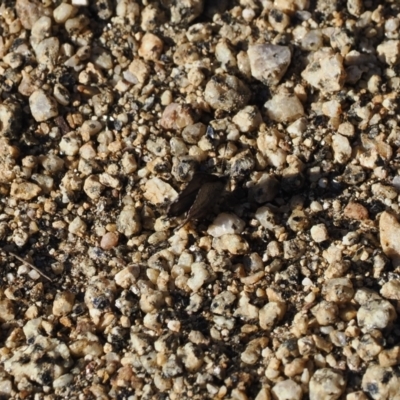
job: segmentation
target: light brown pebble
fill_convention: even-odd
[[[355,392],[347,394],[346,399],[347,400],[368,400],[368,398],[365,394],[365,393],[361,391],[356,391],[358,392]]]
[[[63,169],[64,165],[64,163],[63,159],[53,154],[48,154],[50,155],[43,156],[40,160],[40,161],[43,166],[45,170],[51,173],[55,173],[59,172]]]
[[[400,346],[394,346],[393,348],[389,349],[383,349],[383,350],[379,352],[379,365],[383,367],[390,367],[398,365],[400,362]]]
[[[212,247],[219,252],[227,251],[232,254],[236,255],[241,254],[246,254],[249,248],[249,245],[245,239],[245,238],[240,235],[236,234],[225,234],[221,236],[213,238]]]
[[[388,367],[384,367],[374,364],[370,364],[367,368],[363,375],[362,380],[362,389],[365,393],[369,395],[374,399],[396,399],[400,385],[400,379],[393,369],[394,368]]]
[[[158,60],[162,52],[163,48],[163,41],[157,36],[151,33],[144,33],[146,34],[142,37],[141,44],[138,50],[138,54],[146,60],[154,60],[152,61]]]
[[[310,85],[326,93],[336,92],[342,89],[345,79],[345,70],[343,66],[343,57],[339,54],[334,54],[330,48],[328,52],[322,50],[315,52],[313,61],[309,63],[301,75]]]
[[[270,387],[268,386],[263,386],[258,393],[255,399],[256,400],[271,400]]]
[[[130,237],[138,233],[141,229],[141,225],[139,216],[137,212],[134,207],[130,206],[126,206],[121,212],[117,218],[117,230],[126,237]]]
[[[246,321],[258,320],[259,316],[259,309],[255,306],[251,304],[250,303],[250,298],[244,293],[246,292],[242,292],[242,293],[239,300],[238,305],[234,312],[234,316],[239,317],[245,320]]]
[[[270,302],[260,309],[259,314],[259,323],[261,328],[267,330],[271,330],[275,325],[277,323],[283,318],[286,312],[286,303]]]
[[[329,239],[329,234],[325,224],[319,224],[312,226],[310,231],[312,239],[317,243],[320,243],[324,241]]]
[[[390,65],[394,65],[395,64],[399,61],[400,57],[400,40],[387,40],[377,46],[377,50],[378,58],[383,62]]]
[[[285,365],[284,372],[285,376],[289,377],[293,377],[297,375],[301,375],[303,372],[307,363],[307,359],[305,358],[295,358],[294,360],[290,362]]]
[[[249,197],[253,200],[260,204],[272,201],[276,196],[278,192],[279,188],[279,184],[276,178],[272,175],[268,173],[263,173],[258,176],[257,180],[249,189]],[[266,221],[265,220],[262,215],[264,213],[260,213],[258,218],[256,215],[256,218],[263,224],[262,220]],[[265,208],[262,209],[266,212]]]
[[[335,278],[327,281],[323,288],[322,292],[326,300],[332,302],[342,304],[351,301],[354,295],[354,291],[352,283],[349,278]]]
[[[397,314],[393,306],[389,301],[380,299],[376,299],[362,305],[359,309],[357,313],[357,321],[360,327],[361,327],[368,331],[375,329],[384,329],[391,325],[396,318],[397,318]]]
[[[35,22],[39,19],[43,12],[43,8],[42,4],[27,0],[17,0],[15,4],[16,13],[20,19],[22,25],[26,30],[31,30]]]
[[[234,214],[220,213],[213,221],[206,232],[213,237],[220,237],[226,234],[241,234],[245,226],[245,222],[238,217]]]
[[[287,222],[290,228],[291,229],[296,232],[299,232],[304,230],[307,229],[310,223],[309,219],[304,210],[299,209],[294,209],[289,217]],[[311,229],[311,236],[313,233],[313,228],[315,227],[314,225]]]
[[[90,140],[90,137],[95,135],[100,132],[103,127],[102,123],[100,121],[94,120],[87,120],[89,121],[84,121],[81,127],[80,128],[80,132],[83,140],[86,141]]]
[[[73,17],[75,12],[77,11],[75,7],[67,3],[61,3],[58,7],[54,8],[53,15],[55,22],[59,24],[61,23],[65,23],[69,18]]]
[[[169,129],[178,130],[182,129],[190,125],[193,125],[194,121],[191,114],[191,110],[189,106],[176,103],[170,103],[165,109],[163,113],[162,117],[160,121],[160,125],[165,129]]]
[[[350,158],[352,153],[352,149],[349,141],[348,138],[339,134],[336,134],[332,136],[332,147],[334,154],[334,159],[337,163],[342,164],[344,164],[349,161]]]
[[[340,398],[346,387],[346,382],[341,373],[329,368],[321,368],[315,372],[310,381],[309,388],[309,392],[310,400],[316,400],[325,399],[336,400]]]
[[[365,220],[369,218],[369,214],[367,209],[361,204],[356,202],[350,201],[346,206],[344,210],[344,216],[350,219],[359,220]]]
[[[145,83],[147,80],[150,74],[151,70],[150,66],[147,63],[140,59],[134,59],[131,63],[128,68],[129,73],[128,74],[124,74],[124,78],[129,82],[133,84],[141,83]]]
[[[184,143],[193,144],[198,144],[201,139],[205,135],[207,127],[202,123],[197,123],[185,126],[182,132],[182,139],[186,142]]]
[[[196,262],[191,265],[191,277],[187,280],[187,284],[190,289],[194,292],[199,291],[204,284],[212,279],[212,275],[208,268],[206,264],[202,262]]]
[[[191,43],[185,43],[178,46],[177,47],[175,51],[173,56],[173,60],[175,64],[181,66],[186,66],[184,65],[190,66],[196,63],[199,59],[199,54],[196,47]]]
[[[54,389],[60,388],[58,389],[60,389],[65,387],[72,383],[72,382],[74,378],[73,374],[64,374],[55,379],[52,384]]]
[[[316,318],[319,324],[323,326],[330,325],[336,321],[338,313],[338,306],[334,303],[326,301],[322,301],[314,307],[313,307],[311,311]]]
[[[125,289],[127,289],[133,285],[136,281],[139,276],[140,272],[140,270],[139,266],[132,265],[125,268],[117,273],[114,278],[117,285],[122,287]]]
[[[157,371],[154,376],[154,378],[153,382],[155,387],[161,392],[165,392],[171,389],[172,385],[172,381],[170,378],[166,378],[163,374]]]
[[[197,23],[189,26],[187,32],[186,30],[186,35],[189,41],[194,42],[203,42],[209,39],[209,38],[212,33],[212,29],[211,24],[207,23]]]
[[[268,342],[268,338],[264,337],[260,338],[259,338],[251,340],[247,345],[245,350],[241,355],[241,360],[245,363],[251,365],[255,364],[259,359],[261,355],[262,350],[267,346]]]
[[[385,211],[380,215],[379,225],[380,241],[383,251],[392,261],[395,267],[400,265],[400,242],[398,239],[400,236],[400,224],[397,219],[394,215],[386,211]]]
[[[139,304],[141,309],[144,313],[152,313],[160,309],[165,303],[165,295],[160,291],[155,290],[151,290],[141,295]]]
[[[71,221],[68,227],[68,231],[73,234],[80,236],[84,234],[85,233],[87,229],[87,225],[85,221],[81,218],[78,216]]]
[[[119,237],[117,233],[113,232],[107,232],[101,239],[100,243],[100,247],[105,250],[110,250],[118,245]]]
[[[103,348],[102,344],[98,341],[93,341],[83,338],[72,342],[68,347],[72,355],[76,357],[86,357],[84,356],[100,357],[103,353]]]
[[[274,399],[275,398],[278,400],[285,400],[289,399],[294,400],[301,400],[303,393],[301,386],[297,383],[290,379],[282,381],[273,386],[271,391]]]
[[[371,190],[373,195],[378,198],[382,198],[384,201],[388,199],[389,199],[393,200],[397,198],[398,194],[394,188],[392,186],[384,185],[381,183],[376,183],[371,185]]]
[[[287,93],[279,92],[264,104],[268,117],[272,120],[278,122],[290,122],[296,120],[304,115],[304,108],[302,104],[296,95],[291,94]]]
[[[57,59],[59,55],[60,45],[59,39],[56,37],[50,37],[42,40],[35,48],[35,52],[38,63],[45,65],[49,71],[53,71],[57,63]],[[48,99],[48,103],[51,104],[54,114],[56,111],[56,107]],[[45,118],[48,119],[55,115],[52,115]],[[40,119],[34,116],[37,121]],[[39,116],[38,115],[38,110],[35,115]],[[42,114],[45,115],[43,112],[42,110]],[[37,99],[34,101],[38,101]],[[52,98],[49,99],[52,100]]]
[[[170,23],[174,25],[177,24],[182,24],[184,27],[202,14],[204,7],[204,0],[186,0],[182,1],[172,2],[170,6],[171,17],[170,18]]]
[[[70,132],[62,137],[62,138],[59,145],[61,153],[62,152],[68,156],[73,156],[79,153],[80,148],[82,143],[81,138],[74,132]]]
[[[400,279],[391,279],[391,280],[385,283],[382,287],[380,291],[380,294],[385,298],[392,300],[400,300]]]
[[[53,97],[49,95],[42,89],[38,89],[31,94],[29,98],[29,102],[30,108],[32,115],[37,122],[42,122],[54,117],[58,115],[57,103]]]
[[[65,291],[66,292],[57,293],[57,294],[53,303],[53,306],[52,311],[54,315],[58,317],[67,315],[72,311],[74,304],[75,299],[75,295],[73,293]]]
[[[192,373],[199,371],[202,366],[204,362],[204,356],[202,351],[200,347],[194,344],[189,342],[182,347],[178,349],[178,356],[181,358],[186,369]]]
[[[275,9],[273,9],[274,12],[269,12],[268,15],[268,21],[273,29],[278,32],[283,33],[289,25],[290,23],[290,16],[285,13],[279,10]]]
[[[145,191],[144,192],[144,197],[151,203],[157,205],[167,202],[171,202],[177,198],[178,194],[172,186],[164,181],[157,177],[149,179],[146,183],[144,187]]]
[[[257,44],[249,46],[247,53],[250,63],[252,76],[266,84],[274,86],[277,85],[284,75],[291,61],[291,53],[289,47],[269,44]]]
[[[229,313],[229,310],[232,304],[236,299],[236,296],[231,292],[227,290],[215,296],[211,304],[210,311],[216,314],[226,315],[226,313]]]
[[[18,183],[14,181],[11,185],[11,189],[10,194],[17,199],[24,200],[30,200],[36,197],[40,194],[42,190],[39,185],[29,182],[22,182]]]
[[[214,109],[221,109],[229,112],[236,111],[246,106],[250,98],[250,92],[246,84],[244,83],[234,75],[215,75],[210,79],[205,88],[204,93],[205,101]]]
[[[0,321],[3,322],[8,322],[14,319],[15,318],[14,303],[12,300],[6,299],[4,299],[0,301]]]
[[[84,191],[89,198],[93,200],[97,200],[101,195],[102,191],[106,188],[99,182],[99,177],[96,175],[90,175],[85,181],[83,187]]]
[[[106,187],[109,187],[115,189],[120,189],[121,187],[121,182],[119,178],[112,175],[106,172],[99,174],[99,182]]]
[[[238,127],[241,132],[250,132],[254,130],[259,129],[258,128],[262,122],[262,117],[257,107],[255,106],[247,106],[242,109],[234,116],[233,116],[232,120]]]

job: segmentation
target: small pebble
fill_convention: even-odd
[[[367,331],[375,329],[384,329],[391,325],[393,321],[397,318],[397,314],[394,308],[389,301],[377,299],[362,305],[359,309],[357,313],[357,321],[360,327],[362,327]]]
[[[289,47],[269,44],[256,44],[250,46],[247,52],[250,63],[252,76],[267,85],[276,86],[284,75],[291,61],[291,53]]]
[[[4,299],[0,301],[0,321],[4,323],[4,322],[8,322],[14,319],[15,317],[15,309],[13,301],[8,299]]]
[[[382,248],[384,252],[393,262],[395,267],[400,264],[400,243],[398,240],[400,233],[400,224],[397,220],[395,216],[385,210],[380,217],[379,224],[380,240]]]
[[[328,302],[332,302],[342,304],[351,301],[354,295],[354,291],[352,283],[350,279],[346,278],[335,278],[327,281],[323,288],[322,292],[325,298]]]
[[[30,200],[38,196],[41,192],[41,187],[36,184],[29,182],[24,182],[16,183],[18,182],[13,182],[11,186],[11,195],[16,198],[22,200]]]
[[[100,247],[105,250],[110,250],[118,245],[119,238],[117,233],[113,232],[107,232],[101,239],[100,243]]]
[[[218,252],[227,251],[231,254],[235,255],[244,254],[248,251],[249,245],[245,239],[241,236],[237,234],[224,234],[221,236],[215,237],[212,243],[212,247],[216,249]]]
[[[279,93],[274,95],[271,100],[267,101],[264,105],[268,116],[271,120],[279,122],[288,122],[293,121],[303,116],[304,112],[304,108],[300,101],[295,95],[291,95],[286,93]]]
[[[344,216],[351,219],[358,220],[364,220],[369,219],[369,213],[366,207],[365,208],[362,204],[355,202],[349,202],[346,206],[344,210]]]
[[[260,309],[259,314],[259,323],[261,328],[265,330],[271,330],[284,316],[286,312],[286,304],[278,302],[268,302],[264,307]]]
[[[328,240],[329,236],[328,230],[324,224],[317,224],[317,225],[312,226],[310,231],[312,239],[317,243],[320,243],[325,241]]]
[[[191,267],[191,277],[188,279],[187,284],[190,289],[194,292],[197,292],[204,284],[206,282],[211,278],[211,275],[206,266],[205,263],[194,263]]]
[[[334,160],[340,164],[344,164],[350,159],[352,151],[349,141],[346,137],[339,134],[335,134],[332,138],[332,146],[334,153]]]
[[[159,59],[163,49],[163,43],[161,39],[157,36],[151,33],[145,33],[141,41],[140,46],[138,50],[138,54],[146,60],[157,60]]]
[[[345,73],[343,65],[343,58],[338,54],[333,54],[330,52],[324,52],[322,48],[319,52],[314,53],[314,61],[308,64],[306,68],[301,75],[313,87],[327,93],[337,92],[342,88],[345,78]]]
[[[160,125],[165,129],[169,129],[178,130],[182,129],[190,125],[193,125],[194,121],[191,112],[190,108],[188,106],[182,105],[175,103],[170,103],[165,109],[163,113],[162,117],[160,121]]]
[[[37,122],[42,122],[50,119],[58,115],[57,104],[53,97],[49,95],[44,91],[42,89],[38,89],[33,92],[30,96],[29,101],[30,108],[32,115]]]
[[[288,400],[286,399],[295,400],[302,400],[303,392],[301,386],[292,380],[288,379],[280,382],[273,386],[272,391],[271,391],[274,398],[278,400]]]
[[[220,237],[226,234],[241,234],[246,224],[240,218],[233,214],[221,213],[214,220],[212,224],[208,227],[207,233],[214,237]]]
[[[53,306],[52,311],[54,315],[59,317],[62,316],[68,315],[72,310],[74,305],[75,300],[75,296],[73,293],[69,292],[60,292],[62,293],[57,293],[56,297],[53,303]]]
[[[204,93],[205,101],[214,109],[221,109],[229,112],[238,110],[246,106],[250,96],[250,92],[247,86],[239,79],[235,76],[231,75],[215,75],[210,79],[205,88]]]
[[[387,368],[377,365],[372,364],[368,366],[362,377],[362,388],[364,392],[368,394],[371,398],[376,399],[385,399],[395,398],[398,393],[398,389],[400,384],[400,379],[391,367]]]
[[[309,392],[310,400],[328,399],[332,400],[336,400],[340,398],[344,391],[346,387],[346,382],[341,373],[340,373],[329,368],[323,368],[316,370],[311,379],[309,385]]]
[[[245,133],[250,132],[255,130],[259,127],[262,122],[262,117],[257,107],[255,106],[246,106],[241,110],[234,116],[233,116],[232,120],[238,127],[240,131]]]
[[[145,188],[144,196],[150,203],[155,204],[160,204],[174,201],[179,194],[172,188],[173,187],[159,178],[155,177],[148,180],[145,185],[144,190]]]
[[[383,297],[392,300],[400,300],[400,279],[393,279],[385,283],[382,287],[380,292]]]
[[[78,216],[69,224],[68,229],[69,232],[75,235],[81,236],[82,235],[86,232],[87,228],[87,224]]]

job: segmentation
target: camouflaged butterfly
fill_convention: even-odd
[[[228,178],[224,176],[220,176],[203,172],[196,172],[188,184],[179,195],[175,201],[171,203],[168,209],[167,214],[168,217],[176,217],[186,213],[184,221],[179,225],[177,229],[181,228],[183,226],[188,222],[194,219],[198,219],[204,217],[207,213],[211,211],[221,196],[228,181]]]

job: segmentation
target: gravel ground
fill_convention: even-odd
[[[100,0],[96,1],[2,0],[0,7],[0,399],[144,399],[327,400],[400,399],[400,326],[396,315],[400,311],[399,170],[400,4],[393,0]]]

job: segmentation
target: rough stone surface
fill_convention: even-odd
[[[334,400],[399,399],[398,369],[400,357],[398,319],[400,279],[399,206],[400,191],[399,160],[400,135],[398,109],[400,46],[400,21],[397,1],[262,0],[62,1],[17,0],[0,2],[0,279],[0,398],[32,399],[183,398],[249,400],[325,399]]]
[[[257,44],[249,47],[247,52],[250,63],[252,76],[257,79],[268,85],[277,85],[286,72],[291,60],[291,53],[289,47],[267,44]]]
[[[397,239],[400,233],[400,224],[397,220],[395,216],[388,212],[382,212],[379,222],[380,240],[382,248],[384,252],[393,262],[396,266],[400,264],[400,244]]]
[[[295,95],[291,95],[286,93],[278,93],[277,95],[273,96],[273,98],[265,103],[264,107],[265,106],[268,117],[274,121],[281,122],[288,122],[293,121],[299,118],[304,115],[304,110],[303,106],[300,101]]]
[[[34,118],[38,122],[45,121],[58,115],[57,104],[53,97],[48,94],[44,91],[40,89],[34,91],[29,98],[29,103],[31,112]]]

